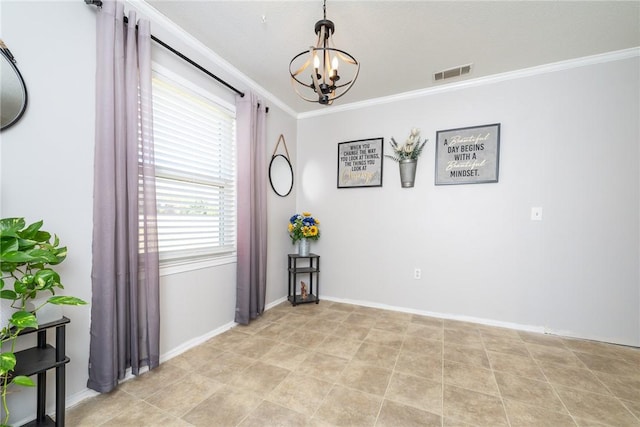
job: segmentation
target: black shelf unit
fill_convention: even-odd
[[[37,375],[37,402],[36,419],[24,425],[23,427],[47,426],[64,427],[65,423],[65,386],[66,364],[71,360],[65,354],[65,327],[71,321],[63,316],[61,319],[43,324],[36,328],[27,328],[20,332],[20,336],[37,333],[37,343],[35,347],[16,352],[16,364],[13,374],[28,376]],[[55,421],[45,413],[46,409],[46,372],[50,369],[56,369],[56,417]],[[54,347],[47,343],[47,329],[55,328],[56,342]]]
[[[311,253],[305,256],[296,254],[288,254],[288,300],[294,305],[308,303],[319,303],[319,288],[320,256],[316,254]],[[308,275],[309,287],[307,298],[303,300],[300,293],[298,293],[297,278],[300,274]],[[297,263],[301,260],[306,260],[305,265],[301,266]]]

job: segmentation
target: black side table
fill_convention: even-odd
[[[308,256],[303,256],[296,254],[288,254],[288,299],[294,307],[298,304],[315,302],[317,305],[319,302],[319,274],[320,270],[319,266],[320,256],[311,252]],[[298,290],[297,275],[308,275],[309,286],[308,293],[304,300]],[[304,260],[301,266],[299,263],[300,260]],[[314,281],[315,283],[315,294],[314,291]]]

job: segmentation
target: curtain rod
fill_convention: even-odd
[[[152,34],[150,34],[151,39],[179,57],[225,86],[236,93],[244,98],[245,94],[217,76],[206,69],[182,53],[156,37]],[[87,5],[93,5],[98,7],[102,7],[102,0],[84,0]],[[124,20],[125,24],[128,22],[128,18],[125,15]],[[267,106],[264,110],[268,113],[269,109]]]

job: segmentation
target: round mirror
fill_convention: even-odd
[[[288,196],[293,188],[293,173],[292,166],[288,158],[283,155],[279,154],[272,157],[269,168],[269,178],[272,188],[276,194],[282,197]]]
[[[15,59],[4,43],[0,39],[0,77],[0,130],[6,129],[14,124],[21,118],[25,111],[27,104],[27,91],[23,78],[15,64]]]

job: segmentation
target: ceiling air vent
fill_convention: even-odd
[[[470,73],[472,64],[468,64],[466,65],[460,66],[445,70],[434,73],[434,81],[438,81],[460,76]]]

